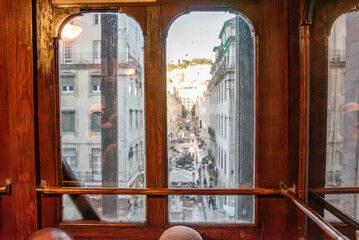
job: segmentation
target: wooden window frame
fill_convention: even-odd
[[[184,12],[192,11],[208,11],[212,10],[223,11],[230,10],[240,12],[249,18],[257,31],[256,40],[256,94],[256,132],[255,187],[278,187],[280,180],[297,181],[293,177],[289,177],[289,168],[296,169],[296,166],[290,167],[285,163],[288,158],[288,107],[289,103],[283,100],[288,98],[288,85],[278,82],[278,75],[285,83],[290,77],[282,73],[288,71],[288,47],[291,43],[281,37],[287,32],[279,28],[278,21],[287,21],[286,16],[273,17],[270,13],[282,11],[288,7],[286,3],[272,5],[264,3],[254,2],[249,0],[234,4],[215,0],[205,2],[189,1],[180,4],[176,1],[149,3],[107,4],[69,4],[54,7],[46,1],[37,1],[37,24],[38,90],[38,111],[42,114],[39,118],[39,126],[46,126],[39,129],[39,177],[48,181],[49,186],[61,186],[61,171],[59,160],[61,155],[58,113],[59,109],[58,82],[57,36],[60,25],[70,16],[88,11],[116,11],[126,12],[136,19],[142,28],[145,38],[145,93],[146,117],[145,121],[146,132],[147,171],[155,174],[147,174],[147,187],[151,189],[162,188],[167,188],[166,87],[165,39],[168,27],[175,17]],[[115,225],[95,222],[61,223],[61,215],[59,211],[61,204],[61,197],[41,197],[41,217],[42,226],[59,226],[70,231],[76,237],[98,237],[97,231],[101,231],[103,237],[111,238],[120,235],[124,238],[148,239],[147,233],[151,233],[152,239],[157,239],[168,226],[167,217],[167,196],[147,195],[147,207],[151,213],[147,213],[147,223],[143,226],[128,224],[116,225],[119,228],[108,228]],[[260,222],[271,222],[274,215],[276,220],[285,222],[288,209],[285,199],[270,199],[258,197],[255,202],[256,213],[255,224],[237,225],[191,225],[204,236],[211,237],[219,236],[231,239],[237,239],[241,237],[252,238],[258,238],[260,234],[269,234],[274,237],[281,236],[288,229],[284,226],[279,226],[275,229],[269,228],[262,229],[260,233],[261,226]],[[284,40],[284,44],[272,42],[277,47],[273,48],[266,48],[271,41],[269,35],[280,42]],[[271,175],[268,171],[268,166],[278,168],[279,174]],[[269,64],[269,59],[278,61],[279,67],[273,69]],[[280,48],[284,54],[280,56],[270,55]],[[274,26],[278,31],[273,32],[265,26]],[[275,135],[279,128],[283,133],[280,137]],[[279,107],[273,110],[271,106],[279,103]],[[258,172],[264,173],[262,178],[258,179]],[[90,226],[95,231],[84,231]],[[264,36],[260,42],[258,37],[260,33]],[[267,128],[268,124],[272,124],[272,128]],[[262,159],[258,166],[258,158]],[[262,215],[259,222],[258,214]],[[268,89],[262,92],[258,89]],[[262,10],[263,17],[259,16]],[[257,71],[260,65],[261,72]],[[266,146],[260,144],[266,142]],[[279,160],[273,163],[273,159]],[[295,7],[289,4],[291,8]]]
[[[308,85],[307,93],[310,104],[308,111],[309,118],[308,147],[308,188],[311,194],[307,198],[308,204],[324,217],[324,206],[323,202],[318,201],[318,195],[315,195],[316,189],[324,189],[327,175],[326,170],[327,123],[328,89],[328,47],[330,31],[336,19],[343,14],[353,11],[359,11],[356,1],[343,1],[338,0],[334,1],[317,0],[319,1],[307,1],[308,5],[312,5],[312,10],[302,22],[306,29],[304,35],[307,46],[310,46],[310,50],[306,56],[307,60],[307,66],[310,70],[307,81]],[[323,238],[323,234],[314,224],[308,223],[308,236],[314,239],[318,239]],[[334,224],[333,225],[350,238],[355,238],[355,231],[347,224]],[[340,188],[335,188],[336,192],[340,192]],[[342,189],[344,193],[348,190],[343,187]],[[316,126],[311,128],[310,126]]]

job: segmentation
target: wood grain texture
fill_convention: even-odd
[[[328,68],[327,47],[328,41],[327,30],[327,9],[325,1],[317,1],[314,9],[313,22],[310,28],[310,54],[309,58],[310,66],[310,84],[309,88],[310,100],[309,124],[310,128],[309,137],[308,186],[309,189],[323,187],[325,184],[326,148],[327,98],[328,80]],[[317,239],[319,240],[324,238],[324,234],[316,225],[309,221],[308,224],[308,232],[307,237],[310,239]],[[322,216],[324,212],[323,208],[316,202],[310,199],[308,200],[309,206],[310,206]]]
[[[298,161],[298,195],[301,200],[306,201],[307,195],[307,172],[308,162],[307,162],[309,153],[308,149],[309,137],[309,120],[308,122],[309,114],[309,90],[308,86],[309,82],[309,39],[309,26],[301,26],[299,30],[300,34],[300,51],[300,72],[299,95],[300,102],[299,107],[299,117],[298,115],[299,123],[299,138]],[[299,235],[304,236],[305,220],[303,214],[298,214],[298,221]]]
[[[311,192],[318,194],[359,194],[359,187],[344,187],[340,188],[316,188],[310,189],[310,193]]]
[[[166,67],[165,60],[164,42],[162,30],[161,7],[155,6],[153,7],[147,7],[146,12],[147,22],[147,36],[145,39],[145,74],[146,78],[145,82],[146,130],[146,183],[149,188],[167,188],[167,149],[166,106],[166,78],[165,71]],[[166,196],[157,197],[149,195],[147,198],[147,219],[151,227],[165,226],[167,219],[167,211],[168,201]]]
[[[186,8],[201,10],[215,10],[231,9],[241,11],[250,18],[259,37],[257,56],[258,61],[257,96],[257,125],[256,133],[258,186],[265,188],[277,188],[280,180],[303,181],[303,173],[298,173],[296,169],[298,165],[298,140],[293,139],[304,135],[304,121],[297,119],[299,108],[304,106],[304,95],[296,91],[299,84],[302,90],[306,87],[296,82],[298,78],[298,43],[297,24],[291,21],[297,18],[298,10],[297,3],[275,0],[247,0],[243,1],[229,0],[224,1],[208,0],[197,1],[193,0],[178,1],[170,0],[159,0],[154,4],[124,4],[122,10],[134,16],[144,30],[145,39],[146,85],[146,131],[147,173],[147,188],[167,188],[166,103],[165,49],[164,34],[171,19],[175,14]],[[0,67],[1,76],[11,76],[10,80],[0,81],[0,87],[12,90],[0,93],[0,102],[4,101],[6,118],[0,121],[7,128],[0,130],[1,140],[8,148],[0,150],[2,155],[19,165],[16,169],[16,186],[25,191],[23,200],[10,201],[10,207],[15,208],[21,204],[30,204],[27,200],[34,191],[34,166],[33,139],[34,126],[33,117],[32,69],[31,20],[31,9],[29,0],[12,1],[6,0],[1,2],[2,20],[0,24],[1,30],[12,33],[10,38],[0,37],[7,51],[2,48],[2,56],[8,56],[11,51],[14,57],[8,64],[6,58],[1,58]],[[63,19],[70,14],[76,12],[78,8],[53,8],[48,0],[38,0],[37,4],[38,86],[39,115],[40,179],[46,179],[51,186],[60,186],[59,137],[59,116],[57,71],[56,60],[56,47],[52,39]],[[261,197],[258,202],[258,210],[259,222],[258,226],[229,227],[221,226],[194,227],[207,239],[258,239],[260,232],[263,239],[295,239],[296,220],[293,216],[296,212],[285,199]],[[133,227],[95,226],[65,226],[79,239],[157,239],[167,226],[167,196],[156,196],[154,191],[148,198],[148,226]],[[42,198],[42,216],[43,226],[56,226],[60,221],[61,202],[59,197]],[[19,220],[18,228],[34,217],[30,207],[24,219],[14,215],[12,221]],[[36,219],[17,233],[15,228],[11,230],[11,234],[22,234],[32,228],[36,228]],[[1,198],[1,212],[0,222],[4,220],[2,211],[9,198]],[[87,9],[98,9],[107,7],[102,5],[83,5]],[[313,173],[321,173],[321,165],[317,165]],[[320,177],[312,176],[315,185]],[[0,177],[7,174],[4,170],[0,170]],[[326,63],[321,57],[313,59],[319,60]],[[5,222],[0,231],[7,227]],[[33,189],[27,193],[24,189]],[[318,119],[313,122],[318,125]],[[302,99],[299,106],[298,99]]]
[[[37,222],[36,195],[33,194],[36,184],[35,174],[34,113],[33,68],[32,15],[32,6],[31,1],[27,0],[11,1],[6,0],[1,2],[0,9],[0,26],[2,32],[1,45],[1,59],[0,63],[1,87],[1,91],[6,93],[0,93],[1,103],[3,107],[1,124],[4,123],[1,132],[1,142],[5,142],[1,147],[1,156],[6,158],[1,159],[1,168],[5,168],[0,171],[1,183],[7,178],[12,179],[12,196],[8,197],[1,197],[1,238],[10,240],[23,239],[37,229]]]
[[[154,240],[158,240],[162,233],[171,226],[163,227],[148,227],[144,226],[138,227],[128,227],[123,229],[103,226],[92,226],[93,231],[86,231],[89,227],[84,226],[78,227],[62,226],[61,228],[66,230],[70,232],[77,239],[95,239],[99,240],[114,239],[119,239]],[[258,229],[254,227],[243,226],[239,227],[227,227],[215,228],[212,226],[189,226],[199,232],[204,240],[238,239],[248,240],[251,239],[258,239]],[[101,236],[98,236],[98,232],[102,232]]]
[[[36,18],[37,28],[37,65],[38,103],[38,111],[39,115],[38,119],[39,129],[39,150],[40,166],[39,164],[40,179],[46,179],[50,186],[57,186],[59,182],[58,176],[60,176],[59,172],[61,162],[57,160],[57,146],[59,140],[57,136],[59,127],[57,109],[58,111],[56,90],[57,85],[55,79],[57,70],[54,56],[55,52],[53,37],[54,37],[53,14],[53,9],[49,3],[45,0],[37,1],[37,14]],[[59,198],[55,197],[53,198],[41,198],[42,214],[42,227],[55,226],[59,221],[60,216],[57,209]]]
[[[5,185],[5,179],[11,179],[12,177],[11,169],[10,148],[10,143],[9,139],[10,133],[9,124],[10,120],[9,115],[9,105],[7,104],[9,95],[9,91],[7,91],[9,82],[8,77],[8,57],[0,57],[0,103],[2,107],[0,122],[0,143],[2,147],[0,149],[0,153],[1,157],[0,162],[0,184],[1,186]],[[12,213],[12,197],[4,196],[0,196],[0,232],[1,236],[5,236],[11,239],[12,233],[13,214]],[[0,1],[0,33],[6,33],[8,26],[6,24],[8,16],[5,10],[7,1]],[[8,51],[10,43],[8,38],[6,34],[0,34],[0,56],[8,56]]]
[[[203,189],[190,188],[186,189],[180,189],[158,188],[136,189],[103,188],[76,187],[46,187],[43,189],[37,189],[38,192],[46,195],[69,194],[107,194],[126,195],[130,194],[137,195],[152,195],[156,196],[177,195],[247,195],[270,196],[281,196],[281,189],[277,188],[252,188],[230,189],[215,189],[211,188]]]
[[[303,56],[303,40],[299,26],[301,22],[301,15],[304,4],[304,0],[298,1],[288,1],[288,60],[289,100],[288,110],[289,116],[289,140],[288,144],[289,180],[290,183],[294,183],[298,186],[297,191],[300,198],[304,201],[306,194],[306,157],[307,139],[306,135],[307,131],[307,88],[306,90],[307,82],[307,70],[306,59],[302,59],[309,55]],[[305,218],[304,214],[292,205],[288,205],[291,213],[290,221],[297,221],[296,229],[292,228],[293,232],[291,234],[296,234],[298,239],[304,236],[305,232]]]
[[[288,63],[288,6],[286,1],[269,0],[261,2],[261,16],[259,34],[259,70],[258,89],[257,129],[256,156],[258,159],[258,178],[259,187],[276,187],[280,181],[288,181],[289,177],[288,142],[288,134],[289,130],[288,121],[288,110],[289,106],[288,85],[289,68]],[[258,204],[258,211],[261,228],[261,235],[265,239],[296,239],[296,234],[290,234],[295,230],[296,224],[296,220],[291,218],[293,210],[289,212],[288,200],[260,198]],[[272,169],[272,174],[267,170]]]

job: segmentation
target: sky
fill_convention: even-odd
[[[183,15],[174,20],[169,30],[167,40],[167,62],[173,61],[177,64],[178,59],[182,60],[184,59],[191,60],[194,58],[206,58],[214,60],[214,56],[213,47],[220,45],[219,34],[225,21],[235,17],[235,15],[227,12],[192,12],[189,14]]]

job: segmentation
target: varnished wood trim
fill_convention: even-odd
[[[166,75],[165,52],[164,39],[162,26],[162,8],[159,6],[146,7],[146,30],[147,34],[145,40],[145,84],[146,138],[146,186],[152,188],[163,188],[167,187],[167,142],[166,99]],[[166,224],[168,217],[168,212],[167,207],[168,203],[167,196],[152,196],[147,196],[147,220],[151,227],[159,227]]]
[[[158,227],[156,228],[152,227],[142,226],[121,228],[117,228],[105,226],[91,226],[92,231],[88,231],[88,226],[60,226],[61,228],[66,230],[70,232],[75,238],[84,239],[108,240],[109,239],[119,239],[154,240],[158,240],[164,231],[170,227],[170,226]],[[219,227],[209,226],[196,226],[190,225],[190,227],[194,229],[201,235],[203,239],[242,239],[246,240],[253,239],[259,239],[258,234],[258,229],[255,227],[249,227],[246,225],[242,227],[240,226],[223,226]],[[102,234],[99,237],[99,231]]]
[[[346,187],[344,188],[318,188],[310,189],[310,193],[311,192],[318,194],[358,194],[359,192],[359,187]]]
[[[70,187],[46,187],[44,188],[38,188],[37,191],[43,194],[47,195],[70,194],[100,194],[137,195],[151,195],[156,196],[179,195],[249,195],[272,196],[280,196],[282,190],[274,188],[255,188],[233,189],[178,189],[158,188],[136,189],[130,189],[108,188],[92,188]]]
[[[285,196],[305,214],[313,221],[317,224],[317,226],[323,230],[331,239],[344,240],[350,240],[346,236],[341,233],[335,228],[327,222],[317,213],[311,208],[308,206],[300,199],[292,193],[290,192],[286,192]]]

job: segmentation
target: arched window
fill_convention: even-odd
[[[168,188],[229,188],[254,187],[254,151],[255,133],[254,124],[255,102],[255,61],[254,34],[249,22],[240,15],[226,12],[192,12],[176,19],[169,28],[167,42],[167,124],[168,138],[172,140],[168,146],[168,177]],[[174,196],[169,196],[170,206],[169,222],[204,222],[227,223],[252,223],[254,219],[254,198],[250,196]],[[210,121],[211,116],[218,116],[218,123]]]
[[[358,177],[359,171],[359,76],[359,37],[358,33],[359,25],[359,12],[352,12],[344,14],[337,18],[332,27],[328,42],[328,97],[327,120],[326,170],[326,187],[330,188],[355,187],[359,187],[359,181]],[[326,195],[326,199],[340,209],[359,220],[356,209],[359,203],[355,194],[333,194],[331,195]],[[325,216],[332,221],[338,221],[335,217],[331,215]]]
[[[63,27],[59,44],[59,64],[60,86],[60,110],[62,108],[60,125],[63,133],[61,137],[61,145],[63,149],[63,158],[67,159],[72,171],[76,172],[77,180],[83,181],[82,187],[140,188],[145,186],[144,178],[146,174],[144,162],[138,159],[145,159],[145,152],[133,147],[138,142],[145,142],[144,135],[144,128],[138,128],[138,115],[144,111],[144,97],[133,93],[133,77],[144,87],[144,78],[142,74],[144,67],[144,39],[137,34],[142,31],[138,23],[126,14],[120,13],[86,13],[80,16],[75,17]],[[100,218],[105,221],[118,221],[145,222],[145,204],[134,206],[133,201],[145,201],[145,196],[123,195],[89,195],[87,199],[91,202]],[[65,197],[64,205],[63,218],[69,221],[81,219],[87,220],[86,213],[76,214],[78,210]],[[67,146],[77,146],[77,153],[70,156]],[[65,77],[68,72],[75,73],[76,78]],[[76,95],[64,93],[74,92],[74,85],[77,85]],[[90,109],[90,120],[86,109]],[[76,135],[67,133],[76,131]],[[131,48],[131,56],[127,49]],[[136,35],[136,42],[132,39]],[[68,111],[69,108],[77,110]],[[129,102],[129,95],[132,95]]]

